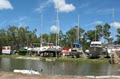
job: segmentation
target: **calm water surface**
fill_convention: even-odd
[[[0,71],[6,71],[13,72],[14,69],[30,69],[32,68],[36,70],[40,70],[43,69],[42,75],[43,74],[51,74],[66,75],[85,75],[83,76],[92,75],[98,75],[96,76],[103,75],[120,75],[120,65],[112,65],[108,63],[94,62],[95,63],[91,62],[93,63],[89,62],[65,62],[51,61],[53,62],[48,61],[34,60],[17,59],[7,58],[0,58]]]

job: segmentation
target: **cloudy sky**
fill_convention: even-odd
[[[29,26],[31,30],[36,28],[38,31],[37,33],[39,34],[40,33],[41,19],[41,15],[43,12],[43,26],[42,31],[45,33],[49,33],[58,30],[58,28],[56,28],[56,9],[58,8],[59,13],[60,27],[60,28],[63,32],[64,33],[68,30],[76,25],[77,25],[77,18],[78,14],[80,15],[80,19],[79,24],[80,22],[80,27],[86,30],[90,30],[94,29],[94,26],[98,24],[105,25],[103,24],[107,23],[111,24],[114,28],[112,35],[114,36],[115,34],[115,29],[120,27],[120,5],[120,0],[0,0],[0,28],[6,27],[6,26],[10,25],[19,26],[17,27],[24,26]],[[112,14],[112,9],[114,8],[115,15],[114,17],[114,21],[113,23]]]

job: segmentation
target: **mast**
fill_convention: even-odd
[[[40,47],[42,47],[42,43],[43,41],[42,37],[42,33],[43,21],[43,13],[41,13],[41,41],[40,39],[41,42]]]
[[[79,37],[80,39],[79,34],[79,17],[80,17],[78,13],[78,43],[79,41]]]
[[[113,7],[112,12],[112,22],[114,25],[115,19],[115,17],[114,19],[115,15],[115,11]],[[114,37],[115,33],[112,31],[115,30],[114,26],[111,27],[111,32],[113,35]],[[112,41],[111,39],[111,43],[112,45]]]
[[[115,21],[115,17],[114,19],[115,16],[115,12],[114,14],[115,11],[113,7],[112,12],[112,18],[113,24]],[[112,27],[113,29],[115,28],[113,27]],[[112,44],[112,39],[111,42]],[[113,33],[114,33],[114,32],[113,31]]]
[[[57,32],[56,33],[56,46],[59,45],[59,31],[60,33],[59,29],[60,31],[59,19],[59,6],[58,6],[56,10],[57,10],[56,15],[56,25],[58,28]],[[57,1],[57,5],[60,5],[58,4],[58,0]]]
[[[96,40],[96,27],[95,29],[95,42]]]

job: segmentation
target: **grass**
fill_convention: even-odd
[[[35,56],[31,56],[17,55],[0,55],[0,57],[4,57],[11,58],[23,57],[24,58],[29,57],[34,58],[32,57],[40,58],[42,60],[46,60],[46,58],[51,59],[55,59],[57,61],[72,62],[108,62],[108,59],[106,58],[102,58],[104,57],[96,59],[82,58],[78,58],[64,57],[58,57],[60,58],[52,57],[45,57]]]
[[[30,56],[19,55],[0,55],[0,57],[12,58],[21,57],[32,57]]]
[[[107,62],[108,62],[108,59],[107,58],[103,58],[93,59],[85,58],[87,59],[83,58],[77,58],[65,57],[58,57],[60,58],[52,57],[41,57],[42,60],[46,60],[46,58],[51,59],[55,59],[56,61],[60,61],[64,62],[62,61],[67,62],[104,62],[102,63]]]

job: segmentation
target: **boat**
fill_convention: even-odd
[[[72,57],[76,58],[80,57],[80,56],[83,52],[82,48],[82,44],[81,44],[77,42],[76,42],[72,44],[71,53]]]
[[[103,51],[103,49],[102,42],[98,41],[92,41],[89,48],[90,57],[97,58],[95,57],[99,57],[99,55],[101,55]]]
[[[39,74],[41,73],[36,70],[31,70],[33,69],[29,70],[22,70],[16,69],[12,72],[18,73],[29,74]]]
[[[61,53],[63,56],[69,56],[71,52],[71,48],[69,47],[63,47]]]
[[[110,57],[113,51],[114,52],[118,55],[119,59],[120,57],[120,45],[116,44],[118,45],[109,45],[107,49],[107,52]]]
[[[57,45],[58,46],[55,46],[52,44],[47,43],[49,44],[45,47],[43,47],[44,51],[43,52],[44,56],[53,56],[54,57],[59,55],[59,54],[62,50],[62,48],[61,47]]]

